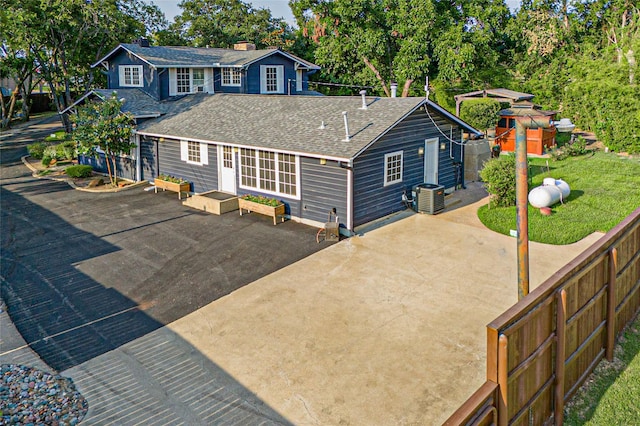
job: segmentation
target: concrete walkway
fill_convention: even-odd
[[[485,381],[486,336],[485,325],[517,301],[516,240],[487,230],[478,220],[475,211],[487,201],[481,201],[433,216],[415,214],[335,245],[261,279],[169,325],[170,329],[190,343],[213,362],[286,419],[297,425],[346,424],[358,425],[440,424]],[[571,246],[553,246],[531,243],[530,252],[532,289],[597,240],[602,234],[594,234]]]

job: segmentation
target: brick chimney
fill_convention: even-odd
[[[247,51],[256,50],[256,45],[252,43],[250,43],[246,41],[238,41],[240,42],[234,44],[234,50],[241,51]]]

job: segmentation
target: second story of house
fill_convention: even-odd
[[[159,101],[175,96],[198,93],[273,94],[285,95],[308,94],[308,76],[321,68],[288,52],[277,49],[256,49],[254,44],[243,42],[235,44],[234,49],[200,48],[177,46],[151,46],[145,38],[135,43],[120,44],[107,55],[95,63],[92,67],[102,67],[106,72],[108,89],[123,89],[138,88]]]

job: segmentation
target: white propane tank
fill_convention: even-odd
[[[564,181],[559,179],[557,180],[553,178],[545,178],[543,181],[543,185],[532,189],[529,193],[528,200],[531,205],[536,208],[549,207],[558,202],[567,198],[570,194],[570,186]]]

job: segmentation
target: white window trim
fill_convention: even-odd
[[[241,70],[236,68],[230,67],[225,67],[221,69],[221,86],[228,87],[240,87],[242,84],[242,75]],[[233,74],[237,74],[239,78],[239,82],[237,83],[225,83],[224,80],[224,74],[225,70],[227,70],[232,73],[231,74],[231,81],[233,81]]]
[[[296,194],[293,195],[276,191],[271,191],[260,188],[260,164],[259,153],[260,151],[269,152],[273,152],[275,155],[275,175],[276,179],[275,184],[276,188],[280,187],[279,155],[284,154],[290,154],[272,151],[262,150],[254,148],[248,148],[254,150],[256,163],[255,167],[256,171],[256,187],[248,186],[242,184],[242,176],[240,176],[239,183],[239,188],[250,190],[257,192],[284,198],[299,200],[301,199],[300,172],[300,157],[295,154],[295,165],[296,171],[295,178]],[[238,170],[242,171],[242,155],[238,159]]]
[[[208,144],[200,142],[194,142],[199,144],[200,150],[200,161],[198,162],[193,161],[189,160],[188,153],[188,140],[180,140],[180,144],[181,160],[188,164],[201,166],[208,165]]]
[[[260,94],[284,94],[284,65],[260,65]],[[275,68],[276,70],[277,87],[275,91],[267,91],[267,87],[266,74],[268,68]]]
[[[144,83],[143,66],[141,65],[118,65],[119,77],[119,87],[143,87]],[[136,84],[125,84],[125,69],[130,69],[133,71],[133,69],[137,69],[139,74],[139,82]],[[132,73],[132,80],[133,78],[133,72]]]
[[[403,171],[404,173],[403,166],[404,160],[403,151],[402,150],[393,152],[384,155],[384,186],[387,186],[403,182]],[[396,180],[390,181],[388,179],[388,166],[389,168],[388,159],[392,157],[400,155],[400,178]]]
[[[207,87],[206,82],[207,76],[204,68],[199,67],[197,68],[191,68],[190,71],[190,84],[191,92],[194,93],[203,93],[207,91]],[[200,86],[196,86],[194,82],[194,71],[195,69],[202,70],[203,78],[202,85]],[[198,87],[202,87],[202,91],[198,91]]]

